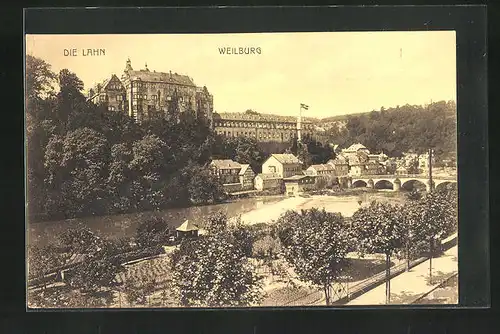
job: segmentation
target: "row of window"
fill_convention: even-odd
[[[216,130],[216,133],[222,135],[231,137],[244,136],[256,137],[256,133],[254,132],[241,132],[235,131],[237,132],[228,131]],[[269,133],[265,132],[267,133],[259,133],[258,139],[277,139],[281,138],[281,137],[285,139],[292,138],[292,135],[287,133],[282,134],[278,133]]]
[[[296,123],[283,124],[277,123],[271,123],[239,122],[217,122],[215,126],[224,127],[242,127],[257,128],[280,129],[289,129],[294,130],[298,127]],[[302,124],[302,129],[307,129],[312,130],[314,125],[309,124]]]
[[[267,123],[244,122],[217,122],[216,121],[215,126],[222,127],[234,127],[259,128],[282,129],[296,129],[296,123],[285,124]],[[312,129],[313,127],[312,125],[306,124],[302,124],[302,128],[305,129]]]

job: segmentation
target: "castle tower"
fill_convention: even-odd
[[[129,57],[126,62],[126,66],[124,72],[127,73],[130,71],[134,70],[133,69],[131,65],[131,61]]]

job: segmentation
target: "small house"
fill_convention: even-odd
[[[331,165],[335,168],[335,172],[337,176],[344,176],[348,175],[349,171],[349,164],[347,158],[342,155],[337,155],[336,159],[330,160],[326,163],[330,165]]]
[[[336,176],[336,172],[335,167],[330,164],[315,164],[317,165],[312,165],[307,169],[308,173],[308,175],[317,176],[315,177],[321,178],[325,180],[329,179],[334,176]]]
[[[315,176],[307,175],[295,175],[288,178],[284,178],[283,180],[285,188],[285,194],[288,196],[296,196],[306,191],[314,189],[315,185]]]
[[[262,191],[265,190],[271,190],[281,189],[282,185],[282,178],[279,174],[275,173],[260,173],[262,174],[257,174],[257,175],[254,180],[254,185],[255,189]]]
[[[239,173],[242,167],[239,163],[229,159],[223,159],[221,160],[217,159],[211,161],[210,166],[211,172],[218,177],[222,184],[229,184],[240,183],[239,177]]]

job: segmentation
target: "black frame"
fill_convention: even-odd
[[[241,7],[209,8],[110,8],[88,9],[78,8],[26,9],[24,13],[25,34],[41,34],[180,33],[233,33],[256,32],[371,31],[455,30],[457,46],[457,92],[459,209],[459,307],[490,307],[489,225],[488,140],[486,18],[486,6],[414,6],[340,7],[261,7],[245,8]],[[407,308],[384,306],[384,309]],[[445,305],[445,309],[455,305]]]

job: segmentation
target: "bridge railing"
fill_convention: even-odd
[[[388,174],[381,174],[379,175],[366,175],[352,176],[353,179],[374,179],[374,178],[378,179],[387,178],[385,179],[407,178],[424,179],[428,179],[428,175],[424,174],[406,174],[402,175]],[[433,180],[445,180],[456,181],[456,177],[454,176],[432,176]]]

